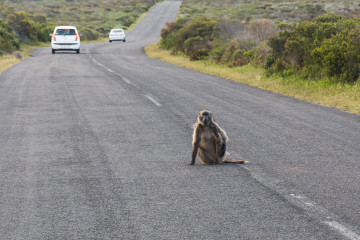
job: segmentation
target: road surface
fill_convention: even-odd
[[[166,23],[175,19],[180,2],[170,1],[158,4],[136,28],[127,34],[127,42],[82,44],[81,54],[67,52],[52,54],[50,47],[36,50],[31,57],[4,72],[0,77],[0,239],[249,239],[360,239],[360,116],[312,104],[169,64],[146,56],[142,47],[158,40],[160,31]],[[198,161],[190,167],[192,128],[199,110],[210,109],[218,123],[227,133],[230,139],[228,147],[229,159],[247,159],[250,163],[243,165],[226,164],[206,167]]]

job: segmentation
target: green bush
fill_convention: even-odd
[[[201,59],[206,58],[212,53],[213,48],[218,46],[218,40],[219,30],[218,25],[216,20],[211,19],[203,17],[189,23],[184,19],[179,20],[176,22],[167,23],[167,27],[161,31],[161,36],[162,38],[160,44],[161,47],[168,50],[172,49],[173,52],[183,52],[193,60],[197,60]]]
[[[326,76],[340,82],[348,82],[350,83],[358,81],[360,70],[360,19],[348,19],[336,15],[330,14],[318,17],[311,21],[304,21],[294,26],[289,30],[282,31],[276,36],[270,39],[268,44],[271,49],[271,54],[265,65],[267,69],[281,72],[290,69],[302,71],[305,76],[317,79]]]
[[[240,26],[241,31],[248,37],[244,38],[236,38],[232,35],[234,29],[238,29],[239,26],[232,22],[225,19],[216,20],[205,17],[202,17],[189,22],[183,18],[175,22],[167,23],[167,27],[162,30],[161,37],[160,46],[165,49],[175,52],[183,52],[192,60],[208,59],[215,62],[225,64],[231,67],[245,65],[251,62],[259,65],[265,61],[266,57],[270,50],[266,45],[265,40],[271,35],[275,34],[275,29],[274,24],[267,20],[255,21],[251,22],[252,30],[244,26]]]
[[[249,51],[244,53],[245,55],[246,56],[250,58],[252,63],[255,65],[259,66],[263,65],[266,61],[269,54],[271,50],[269,46],[265,43],[264,42],[254,47]],[[251,55],[249,54],[246,53],[251,53]]]
[[[162,40],[161,38],[160,45],[161,47],[165,49],[169,50],[175,47],[175,41],[177,33],[181,28],[183,28],[186,23],[186,20],[177,20],[179,21],[167,23],[167,27],[163,29],[162,28],[161,34]]]
[[[41,42],[46,42],[50,41],[49,34],[53,29],[52,25],[47,23],[45,17],[40,15],[32,15],[22,11],[15,11],[7,15],[7,20],[9,25],[14,31],[16,35],[22,43]]]
[[[190,24],[186,25],[178,31],[175,41],[175,50],[178,51],[186,52],[185,47],[185,42],[186,40],[191,38],[198,37],[202,38],[202,42],[210,43],[215,40],[218,36],[219,32],[217,21],[206,17],[202,17],[198,19],[191,22]],[[210,46],[205,54],[206,55],[208,55],[209,51],[212,47]],[[191,54],[193,53],[187,52],[187,54]]]
[[[0,55],[2,55],[6,53],[10,53],[12,52],[20,49],[20,44],[18,40],[19,39],[16,39],[11,28],[4,20],[0,19]]]
[[[360,33],[359,28],[354,29],[347,34],[343,32],[337,34],[331,38],[324,41],[324,43],[319,47],[314,49],[312,53],[318,63],[322,64],[327,75],[331,77],[336,77],[342,82],[354,82],[358,80],[360,71]]]
[[[247,64],[253,59],[255,52],[251,50],[255,45],[255,43],[251,41],[238,39],[234,39],[230,41],[225,45],[225,49],[222,55],[221,59],[221,63],[227,64],[231,67],[238,66],[242,66]]]
[[[138,13],[134,12],[127,12],[125,13],[121,16],[116,19],[116,21],[119,21],[123,26],[128,27],[135,22],[138,16]]]
[[[203,38],[199,36],[195,37],[192,37],[185,40],[184,44],[184,48],[185,54],[187,54],[190,58],[192,60],[197,60],[202,59],[207,56],[209,55],[209,51],[211,48],[211,43],[208,42]]]
[[[79,31],[82,35],[82,39],[87,40],[95,40],[99,38],[100,34],[95,30],[87,28],[83,29],[79,29]]]

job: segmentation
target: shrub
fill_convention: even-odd
[[[209,52],[209,60],[213,61],[214,62],[220,62],[221,60],[221,58],[224,53],[225,49],[224,45],[221,41],[220,39],[217,39],[212,42],[212,47],[210,51]]]
[[[185,40],[184,44],[184,48],[185,54],[187,54],[190,58],[192,60],[198,60],[203,58],[209,55],[209,51],[211,48],[211,43],[206,41],[204,38],[198,36],[196,37],[192,37]]]
[[[338,33],[333,37],[324,41],[324,43],[319,47],[313,50],[313,55],[316,59],[317,62],[324,66],[325,71],[329,77],[336,77],[342,82],[353,82],[357,81],[359,77],[360,67],[360,37],[360,33],[359,28],[351,30],[348,34],[342,33]]]
[[[162,30],[161,35],[162,38],[160,44],[161,47],[168,50],[172,49],[173,52],[182,52],[189,56],[191,60],[197,60],[206,58],[216,62],[220,62],[232,66],[241,66],[253,62],[256,64],[260,64],[265,61],[266,57],[270,50],[265,43],[270,37],[278,31],[276,25],[268,20],[253,21],[249,28],[242,24],[230,20],[226,18],[220,18],[219,21],[205,17],[201,17],[188,23],[185,19],[181,19],[176,22],[167,23],[167,27]],[[242,32],[235,34],[236,31]]]
[[[279,29],[275,23],[266,19],[261,19],[263,20],[258,20],[250,22],[249,27],[254,37],[254,40],[256,43],[265,42],[269,39],[275,35],[276,35],[279,30]]]
[[[161,38],[160,46],[165,49],[172,49],[174,53],[179,51],[184,53],[189,56],[193,60],[197,60],[202,59],[209,56],[210,53],[214,54],[213,50],[214,46],[218,47],[218,42],[219,30],[218,25],[216,20],[211,19],[203,17],[188,23],[185,19],[179,20],[176,22],[167,23],[167,27],[161,31]]]
[[[160,47],[169,50],[175,47],[175,41],[177,32],[186,24],[186,21],[184,20],[179,20],[175,22],[166,23],[167,27],[163,29],[162,28],[161,35],[162,38],[160,42]]]
[[[6,53],[10,53],[16,50],[19,50],[20,48],[20,44],[13,34],[13,32],[11,28],[4,20],[0,19],[0,55],[2,55]]]
[[[43,16],[39,15],[32,15],[22,11],[13,12],[8,15],[7,18],[9,26],[13,29],[20,40],[20,42],[36,42],[40,41],[42,42],[46,42],[50,41],[49,34],[52,30],[52,25],[47,23]]]
[[[131,13],[127,15],[126,15],[123,20],[123,24],[125,27],[129,27],[131,25],[135,22],[137,17],[136,14],[132,13]]]
[[[252,63],[254,63],[256,65],[263,65],[266,61],[269,54],[271,50],[266,43],[260,43],[260,44],[252,48],[250,52],[249,50],[249,53],[254,53],[250,55],[245,55],[247,56],[250,58],[252,58]]]
[[[355,82],[359,78],[360,70],[360,19],[348,19],[335,15],[331,14],[318,17],[311,21],[306,21],[302,22],[288,30],[282,31],[276,36],[270,39],[269,46],[271,49],[271,59],[270,57],[264,66],[268,69],[272,68],[276,71],[282,71],[289,69],[302,70],[304,75],[313,78],[320,78],[326,76],[341,82]]]
[[[98,39],[100,35],[99,32],[96,31],[92,29],[86,28],[84,29],[79,29],[79,31],[82,35],[82,38],[86,40],[94,40]]]
[[[187,25],[186,25],[177,32],[175,40],[175,51],[181,51],[188,54],[194,54],[189,52],[189,48],[185,49],[185,41],[195,37],[199,37],[203,40],[200,41],[209,45],[209,46],[205,52],[202,53],[206,57],[211,49],[211,42],[215,40],[218,36],[219,32],[216,20],[210,19],[206,17],[202,17],[194,21]],[[200,40],[197,40],[198,45]]]
[[[239,39],[233,39],[226,45],[225,49],[221,58],[221,62],[223,63],[227,63],[230,67],[237,66],[241,66],[246,64],[250,62],[253,57],[255,53],[252,50],[255,45],[255,43],[251,41]]]

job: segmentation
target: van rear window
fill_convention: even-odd
[[[57,29],[56,34],[57,35],[76,35],[75,30],[76,29]]]

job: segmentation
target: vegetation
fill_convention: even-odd
[[[284,78],[276,73],[268,77],[265,69],[257,67],[251,64],[240,67],[235,67],[229,68],[227,65],[215,63],[209,60],[199,60],[195,61],[191,60],[184,54],[171,54],[171,50],[165,50],[156,43],[146,47],[146,51],[149,56],[170,62],[177,65],[207,73],[253,86],[289,96],[299,99],[341,109],[353,113],[360,114],[360,81],[354,84],[342,83],[334,83],[325,79],[314,81],[309,81],[303,78],[293,75]]]
[[[305,1],[269,1],[265,4],[258,3],[259,1],[206,0],[205,3],[194,0],[184,0],[181,10],[180,18],[175,23],[169,23],[162,33],[161,47],[165,49],[171,49],[173,53],[180,52],[184,53],[193,60],[208,59],[221,64],[226,64],[230,67],[241,66],[252,63],[258,66],[263,64],[269,73],[277,72],[285,76],[300,72],[303,77],[314,80],[326,77],[341,82],[356,82],[359,77],[360,67],[358,63],[360,59],[359,37],[360,19],[350,18],[360,13],[360,4],[348,1]],[[328,14],[327,11],[339,13]],[[267,16],[270,20],[263,18]]]
[[[20,45],[26,43],[46,42],[50,40],[49,37],[49,32],[53,30],[51,24],[46,21],[46,17],[42,15],[33,14],[29,14],[25,12],[21,11],[16,11],[11,7],[0,2],[0,56],[20,49]]]
[[[1,56],[0,57],[0,74],[7,69],[18,63],[22,60],[27,58],[32,55],[32,50],[37,47],[41,46],[45,47],[50,45],[47,43],[38,43],[40,44],[32,45],[26,45],[26,44],[21,46],[21,53],[20,51],[16,51],[11,54],[5,54]]]
[[[303,77],[313,80],[324,78],[330,78],[335,81],[352,83],[358,80],[360,72],[360,49],[359,44],[360,20],[354,18],[350,19],[334,14],[324,14],[313,19],[290,24],[281,23],[277,25],[268,19],[254,20],[242,25],[237,25],[238,32],[236,36],[234,29],[234,23],[224,18],[211,18],[203,16],[196,19],[180,18],[176,23],[169,23],[162,33],[161,47],[165,49],[171,49],[173,53],[180,52],[185,53],[192,60],[208,59],[222,64],[226,64],[230,67],[241,66],[251,63],[258,65],[264,65],[269,74],[276,72],[284,76],[301,73]]]
[[[154,5],[157,2],[153,0],[104,0],[100,1],[94,0],[36,0],[32,1],[18,0],[10,0],[10,5],[16,9],[34,14],[44,14],[48,20],[58,25],[73,25],[77,27],[80,32],[85,32],[90,39],[102,34],[108,34],[111,29],[115,27],[121,27],[125,29],[135,22],[138,17],[143,13],[148,11],[150,7]]]
[[[1,19],[0,20],[0,55],[2,55],[6,53],[10,53],[16,50],[19,50],[20,48],[20,44],[18,40],[14,35],[14,33],[12,29],[8,24],[8,23]]]
[[[260,1],[258,0],[214,0],[183,0],[183,2],[179,16],[179,18],[193,20],[203,16],[218,19],[216,20],[223,19],[236,24],[245,24],[255,20],[268,19],[277,24],[280,23],[291,23],[314,19],[316,17],[328,13],[332,13],[343,16],[347,18],[352,18],[360,16],[360,7],[358,1],[348,0],[336,1],[338,0],[281,0],[283,1],[275,0]],[[234,29],[237,26],[230,26]]]
[[[285,94],[331,106],[336,106],[349,111],[360,113],[358,107],[348,107],[359,105],[360,97],[359,88],[360,80],[360,20],[354,17],[360,16],[360,4],[353,1],[299,1],[295,0],[283,1],[269,1],[265,2],[252,0],[210,0],[201,1],[191,0],[184,0],[177,21],[168,24],[161,34],[162,38],[159,44],[162,49],[169,50],[175,56],[187,56],[192,62],[197,61],[213,68],[219,64],[223,72],[226,65],[229,72],[243,72],[239,69],[252,67],[262,74],[260,83],[249,75],[250,83],[240,78],[242,82]],[[272,84],[268,85],[269,79],[276,79]],[[342,97],[348,93],[350,101]],[[239,79],[232,74],[232,79]],[[330,102],[329,97],[335,100]],[[342,103],[337,103],[341,99]]]
[[[359,79],[360,69],[360,19],[347,19],[338,15],[333,14],[320,16],[311,21],[305,21],[293,26],[290,30],[282,31],[276,36],[270,39],[268,44],[271,49],[271,54],[269,54],[266,64],[266,68],[287,75],[293,74],[296,71],[302,73],[305,78],[313,80],[320,79],[325,77],[333,79],[335,81],[353,83]]]
[[[223,64],[227,64],[231,67],[236,66],[240,66],[248,64],[252,59],[256,61],[260,60],[264,60],[270,49],[263,44],[265,40],[276,33],[278,29],[275,24],[267,20],[258,20],[251,22],[246,30],[243,29],[244,34],[242,38],[235,38],[231,36],[227,30],[225,22],[218,22],[217,20],[206,17],[202,17],[191,21],[181,19],[174,23],[168,23],[167,28],[163,29],[162,34],[161,47],[168,50],[172,49],[173,53],[182,52],[188,55],[192,60],[209,59]]]
[[[0,56],[20,50],[23,44],[37,44],[41,42],[50,42],[49,32],[51,33],[56,25],[72,25],[77,26],[78,30],[82,33],[82,40],[95,40],[104,35],[108,34],[111,28],[118,27],[127,28],[137,20],[141,14],[146,12],[157,1],[151,0],[104,0],[100,1],[90,0],[49,0],[45,1],[41,0],[30,1],[20,0],[8,0],[6,4],[0,0]]]

